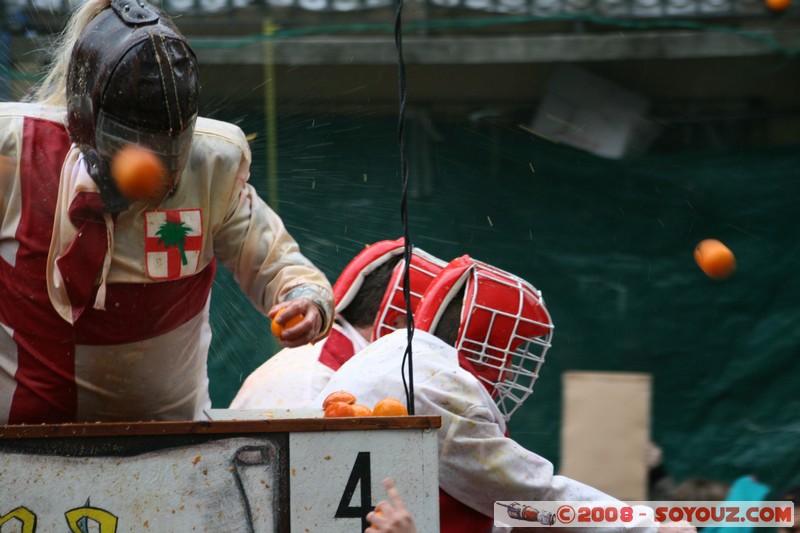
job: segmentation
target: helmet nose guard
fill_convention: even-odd
[[[187,157],[198,106],[199,80],[196,56],[166,14],[142,0],[112,0],[110,8],[102,11],[89,22],[73,48],[67,78],[68,131],[72,139],[81,149],[90,161],[105,160],[105,164],[90,165],[89,173],[99,186],[106,210],[112,212],[124,210],[129,204],[117,189],[107,170],[114,151],[108,148],[127,143],[139,143],[144,139],[153,139],[152,143],[143,142],[146,147],[159,154],[172,172],[173,183]],[[114,132],[107,132],[97,126],[101,114],[110,119],[103,122],[116,125]],[[139,132],[132,138],[119,138],[119,131]]]

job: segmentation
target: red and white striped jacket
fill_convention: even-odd
[[[197,122],[191,153],[175,193],[157,206],[135,204],[114,218],[104,215],[98,192],[87,177],[79,151],[71,143],[65,128],[66,110],[32,104],[0,103],[0,374],[0,423],[52,423],[106,420],[167,420],[200,418],[210,404],[206,363],[211,336],[208,305],[217,258],[230,270],[251,302],[264,313],[294,287],[305,284],[330,301],[331,287],[324,275],[303,255],[281,221],[249,184],[250,150],[242,130],[231,124],[200,118]]]

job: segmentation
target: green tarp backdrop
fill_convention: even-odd
[[[524,445],[558,463],[561,408],[561,373],[571,370],[647,371],[654,376],[652,439],[663,448],[666,467],[678,481],[697,475],[730,482],[742,474],[753,474],[777,491],[800,479],[800,280],[796,273],[800,256],[800,147],[717,151],[656,153],[621,161],[604,160],[568,147],[551,144],[513,128],[494,128],[477,124],[436,124],[436,137],[411,122],[408,133],[411,179],[409,202],[410,232],[415,245],[445,260],[466,253],[525,277],[542,291],[556,325],[554,343],[533,394],[511,420],[511,434]],[[306,255],[334,281],[349,259],[371,241],[401,237],[399,160],[395,121],[368,117],[288,118],[278,122],[279,198],[275,206]],[[212,293],[213,344],[209,370],[214,407],[226,407],[246,375],[278,349],[268,332],[268,323],[243,299],[230,275],[221,268]],[[724,241],[738,257],[738,271],[726,282],[711,281],[693,263],[693,246],[708,236]],[[260,135],[253,141],[254,161],[252,183],[267,198],[265,143]],[[242,123],[246,133],[263,131],[263,125]]]

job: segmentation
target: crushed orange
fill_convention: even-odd
[[[327,418],[336,417],[350,417],[354,416],[354,410],[352,405],[347,403],[341,402],[332,402],[325,410],[324,416]]]
[[[352,393],[342,390],[330,393],[323,402],[322,407],[323,409],[327,409],[328,406],[333,403],[338,402],[349,404],[351,405],[356,403],[356,397]]]
[[[389,397],[391,398],[386,398],[378,402],[373,409],[373,416],[403,416],[408,415],[407,407],[398,399]]]
[[[283,313],[284,309],[282,309],[276,313],[271,322],[271,330],[274,336],[280,339],[284,330],[288,328],[292,327],[304,319],[304,315],[297,315],[288,320],[284,325],[279,324],[276,319]]]

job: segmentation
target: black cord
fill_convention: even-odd
[[[398,60],[399,102],[398,141],[400,152],[400,169],[402,186],[401,207],[400,211],[404,238],[404,258],[403,291],[405,301],[407,318],[407,346],[403,358],[401,370],[406,397],[407,408],[410,415],[414,415],[414,388],[412,342],[414,331],[414,321],[411,308],[410,293],[410,267],[412,246],[409,233],[407,197],[408,193],[408,164],[404,134],[405,120],[405,112],[407,92],[405,66],[402,45],[402,16],[403,0],[397,0],[394,31]],[[405,374],[406,362],[408,367],[408,383]]]

